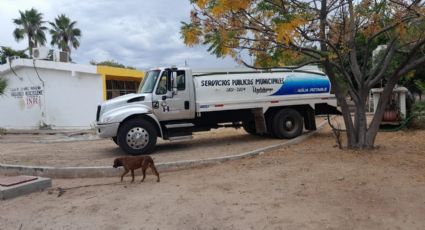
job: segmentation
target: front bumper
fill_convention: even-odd
[[[96,124],[96,131],[99,137],[104,138],[109,138],[116,137],[117,135],[118,130],[119,126],[120,123],[107,123],[105,124]]]

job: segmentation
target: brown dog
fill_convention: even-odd
[[[153,159],[149,156],[134,156],[132,157],[124,157],[116,158],[114,161],[113,167],[116,168],[123,166],[125,170],[124,172],[121,176],[121,181],[123,181],[123,177],[131,170],[132,180],[131,182],[134,182],[134,170],[142,167],[143,177],[141,181],[142,182],[143,182],[145,178],[147,168],[150,167],[152,171],[157,177],[157,182],[160,182],[160,178],[156,168],[154,164]]]

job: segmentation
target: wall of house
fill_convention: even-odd
[[[53,129],[84,129],[89,128],[94,124],[95,120],[97,106],[103,101],[103,83],[101,74],[55,69],[37,68],[37,73],[34,68],[30,66],[21,66],[15,70],[16,75],[10,71],[0,75],[8,80],[8,86],[4,95],[0,97],[0,127],[8,129],[37,129],[43,126],[49,126]]]

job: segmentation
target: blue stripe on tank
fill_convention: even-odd
[[[330,84],[329,80],[327,76],[315,75],[297,75],[295,76],[287,76],[285,79],[283,84],[279,90],[269,96],[290,95],[305,94],[330,93]]]

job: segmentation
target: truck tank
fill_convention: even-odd
[[[194,74],[195,92],[198,111],[206,111],[218,105],[242,103],[249,104],[270,101],[276,101],[315,98],[322,98],[330,97],[331,84],[328,78],[324,73],[317,71],[276,71],[272,72],[266,72],[262,73],[258,72],[206,73],[198,75]]]

